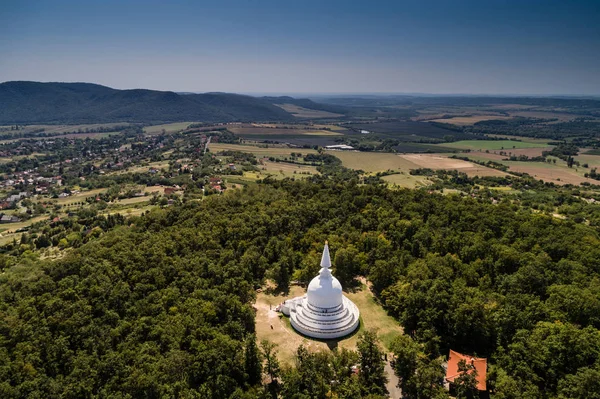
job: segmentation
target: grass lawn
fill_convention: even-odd
[[[482,150],[504,150],[524,148],[529,148],[546,147],[549,145],[539,142],[538,143],[532,142],[505,140],[465,140],[449,143],[444,143],[443,146],[459,149]]]
[[[140,173],[149,172],[149,169],[152,167],[159,170],[163,168],[168,170],[169,165],[169,161],[159,161],[155,162],[150,162],[144,165],[135,165],[125,169],[117,171],[112,173],[116,174],[135,173]]]
[[[115,204],[121,205],[125,205],[136,204],[147,202],[153,197],[149,196],[144,196],[142,197],[138,197],[128,198],[116,201]]]
[[[68,197],[62,198],[54,199],[51,201],[55,201],[61,205],[70,205],[77,202],[85,201],[86,198],[95,196],[107,190],[106,188],[102,188],[96,189],[86,191],[82,191],[74,195]]]
[[[375,330],[384,347],[389,351],[389,345],[396,336],[403,334],[403,329],[396,320],[387,315],[386,311],[377,303],[370,290],[363,284],[362,289],[353,293],[344,294],[357,305],[360,311],[361,324],[358,333],[353,334],[348,337],[337,340],[319,341],[304,337],[295,332],[291,326],[288,318],[277,313],[273,309],[280,303],[287,299],[305,294],[305,289],[297,286],[291,287],[288,296],[280,296],[270,295],[263,292],[258,294],[255,306],[257,310],[256,317],[256,332],[258,340],[266,339],[278,345],[277,349],[279,358],[282,363],[290,364],[299,345],[303,343],[311,351],[339,348],[356,349],[359,334],[363,329]]]

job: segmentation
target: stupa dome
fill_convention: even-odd
[[[311,280],[307,290],[307,299],[309,304],[317,308],[332,308],[340,306],[343,300],[342,287],[340,283],[330,272],[329,267],[331,267],[328,246],[326,243],[321,262],[321,269],[319,274]]]
[[[359,310],[353,302],[343,295],[341,283],[331,274],[330,269],[331,265],[328,245],[326,242],[321,261],[321,268],[319,273],[309,284],[306,295],[285,301],[280,307],[280,311],[289,316],[291,324],[296,330],[305,335],[316,338],[325,339],[333,339],[345,336],[355,331],[359,324]]]

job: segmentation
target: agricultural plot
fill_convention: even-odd
[[[42,216],[38,216],[25,221],[0,225],[0,245],[3,245],[15,239],[19,239],[22,234],[15,231],[32,225],[35,223],[43,221],[48,219],[47,214]]]
[[[52,136],[52,139],[59,138],[71,138],[73,139],[78,138],[83,139],[87,138],[94,139],[100,139],[120,134],[120,132],[102,132],[100,133],[76,133],[54,136]]]
[[[325,111],[310,109],[302,107],[297,105],[291,104],[273,104],[279,107],[290,113],[295,117],[300,118],[314,119],[323,118],[337,118],[345,115]]]
[[[248,126],[250,127],[230,127],[227,129],[239,136],[268,136],[269,138],[272,136],[282,136],[280,137],[291,136],[307,135],[316,136],[339,136],[343,135],[342,133],[333,131],[316,129],[311,127],[303,128],[288,128],[290,129],[282,128],[260,127]]]
[[[456,170],[465,173],[470,176],[501,176],[506,175],[506,173],[496,169],[490,168],[470,162],[458,159],[454,159],[438,154],[408,154],[406,155],[402,155],[401,157],[415,164],[420,168],[427,168],[435,170]]]
[[[510,172],[526,173],[537,179],[561,185],[568,184],[578,185],[583,182],[588,182],[592,184],[597,184],[597,181],[584,177],[584,173],[588,172],[592,167],[600,167],[600,156],[588,155],[583,154],[574,158],[582,164],[587,163],[589,168],[578,167],[568,168],[565,161],[550,157],[556,159],[557,163],[539,162],[530,162],[508,161],[506,156],[492,152],[488,153],[478,151],[465,154],[468,158],[484,162],[489,160],[500,163],[507,166]],[[541,151],[545,148],[529,148],[527,149],[509,150],[513,155],[521,153],[521,154],[531,156],[541,155]]]
[[[548,147],[548,144],[530,142],[509,140],[463,140],[450,143],[445,143],[441,146],[451,148],[469,150],[477,150],[481,151],[490,150],[507,150],[529,148],[535,148]]]
[[[407,172],[403,172],[399,174],[384,176],[382,179],[387,182],[392,186],[395,186],[407,188],[418,188],[427,186],[433,183],[427,177],[411,175]]]
[[[290,156],[292,152],[304,154],[315,154],[318,152],[311,149],[297,148],[299,149],[280,146],[275,146],[263,147],[248,145],[235,144],[213,143],[211,142],[209,146],[210,151],[214,153],[228,150],[245,152],[254,154],[257,157],[285,157]]]
[[[78,193],[67,197],[55,199],[51,200],[56,202],[61,205],[68,206],[75,204],[73,203],[81,202],[86,200],[86,198],[93,197],[107,190],[107,189],[103,188],[99,188],[101,189],[96,189],[84,191]]]
[[[452,152],[458,152],[458,149],[436,144],[426,144],[416,143],[404,142],[393,148],[400,153],[429,153]]]
[[[160,125],[148,126],[144,128],[144,133],[151,135],[156,135],[161,134],[163,130],[167,133],[175,133],[184,130],[191,124],[196,122],[178,122],[176,123],[162,124]]]
[[[537,179],[547,182],[552,182],[559,185],[570,184],[578,185],[584,182],[587,182],[591,184],[598,184],[598,181],[584,177],[583,173],[587,170],[583,168],[568,168],[564,162],[562,164],[560,161],[556,164],[537,162],[513,162],[507,161],[503,164],[509,166],[511,172],[527,173]]]
[[[120,123],[115,123],[89,124],[65,125],[64,124],[58,125],[31,125],[25,126],[23,131],[26,132],[35,130],[43,128],[45,133],[49,133],[53,134],[60,133],[77,132],[81,130],[82,133],[84,133],[86,129],[111,128],[118,126],[128,125],[128,123]]]
[[[587,153],[583,153],[575,157],[575,160],[580,162],[580,164],[588,164],[589,168],[600,168],[600,155],[595,155]]]
[[[509,112],[510,115],[514,117],[536,118],[543,119],[557,119],[556,123],[557,122],[564,122],[572,120],[576,118],[577,116],[573,114],[560,112],[551,111],[533,110],[528,110],[526,111]],[[548,123],[553,123],[552,121]]]
[[[429,120],[432,122],[447,123],[460,126],[465,126],[472,125],[478,122],[490,120],[498,120],[513,119],[509,116],[493,115],[471,115],[469,116],[457,116],[450,118],[444,118]]]
[[[415,169],[419,167],[418,165],[399,155],[390,153],[365,152],[349,151],[327,151],[327,153],[336,157],[342,161],[342,165],[348,168],[356,170],[362,170],[368,173],[372,173],[381,172],[389,170],[400,171],[404,171],[408,173],[411,169]]]
[[[296,178],[309,177],[315,174],[319,174],[315,166],[307,165],[300,165],[291,163],[281,162],[277,162],[263,161],[262,165],[258,165],[259,169],[261,169],[261,174],[270,174],[284,178],[287,177],[298,177]]]
[[[388,122],[353,124],[347,125],[357,130],[366,130],[384,136],[404,141],[416,141],[420,139],[440,140],[447,136],[452,136],[460,139],[473,137],[467,134],[439,127],[426,122],[404,121],[397,121],[395,122]]]
[[[522,142],[539,144],[547,146],[550,141],[552,141],[551,139],[545,138],[538,138],[522,136],[513,136],[498,134],[486,134],[487,137],[489,137],[510,140],[517,140]]]

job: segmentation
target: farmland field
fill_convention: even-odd
[[[398,170],[407,172],[411,169],[419,168],[418,166],[412,162],[403,158],[399,155],[388,153],[367,152],[345,151],[327,151],[327,153],[340,159],[344,167],[357,170],[362,170],[368,173],[374,172],[373,173],[391,170]]]
[[[509,140],[518,140],[522,142],[531,143],[541,144],[546,145],[553,140],[546,138],[537,138],[522,136],[511,136],[499,134],[486,134],[487,137],[497,138]]]
[[[537,162],[502,162],[510,167],[510,171],[526,173],[537,179],[561,185],[566,184],[573,184],[578,185],[584,182],[586,182],[597,185],[598,181],[584,177],[583,174],[584,168],[568,168],[564,163],[556,164]]]
[[[300,129],[296,128],[287,129],[279,128],[255,127],[230,127],[227,129],[239,136],[253,136],[257,135],[264,136],[276,136],[301,135],[324,136],[341,136],[343,133],[326,130],[313,129],[309,127]]]
[[[508,116],[490,115],[473,115],[469,116],[457,116],[450,118],[444,118],[429,120],[432,122],[447,123],[462,126],[472,125],[478,122],[490,120],[500,120],[511,119],[513,118]]]
[[[47,215],[41,215],[43,216],[38,216],[25,221],[14,223],[8,223],[0,226],[0,245],[4,245],[14,239],[19,239],[22,233],[16,233],[15,234],[16,230],[30,226],[35,223],[49,219]]]
[[[398,145],[393,149],[400,153],[423,153],[428,152],[432,153],[449,152],[458,152],[458,149],[445,146],[442,144],[425,144],[417,143],[403,142]]]
[[[387,182],[393,186],[398,186],[408,188],[415,188],[424,187],[432,183],[427,177],[423,176],[410,175],[408,172],[403,172],[399,174],[384,176],[382,179]]]
[[[325,111],[309,109],[292,104],[273,104],[279,107],[290,113],[295,117],[300,118],[336,118],[341,117],[344,115]]]
[[[557,123],[558,122],[564,122],[572,120],[577,116],[569,113],[564,113],[552,111],[545,111],[527,110],[529,111],[508,112],[512,116],[529,118],[552,119],[558,119]]]
[[[53,139],[58,138],[71,138],[76,139],[74,138],[86,139],[84,138],[99,139],[109,137],[113,135],[117,135],[121,133],[118,132],[102,132],[98,133],[76,133],[61,135],[54,136],[50,137]]]
[[[508,140],[464,140],[450,143],[444,143],[443,146],[458,149],[481,150],[505,150],[525,148],[531,148],[548,147],[548,144]]]
[[[145,134],[155,135],[161,133],[163,129],[168,133],[173,133],[178,132],[187,128],[191,124],[196,122],[178,122],[176,123],[164,124],[144,127]]]
[[[503,176],[507,173],[491,168],[490,168],[470,162],[458,159],[454,159],[438,154],[408,154],[403,156],[401,157],[415,164],[420,168],[427,168],[436,170],[440,169],[447,170],[457,170],[471,176]]]
[[[578,167],[568,168],[565,161],[550,157],[550,159],[556,159],[558,163],[538,162],[524,162],[507,160],[507,156],[498,154],[493,152],[488,153],[481,151],[475,151],[464,155],[470,159],[484,162],[489,160],[500,163],[509,167],[509,172],[526,173],[537,179],[562,185],[567,184],[573,184],[577,185],[583,182],[588,182],[595,185],[598,182],[584,177],[584,173],[588,172],[592,167],[600,167],[600,156],[588,155],[580,155],[574,158],[581,163],[589,163],[589,168]],[[518,155],[519,153],[530,156],[541,155],[541,151],[545,148],[527,148],[507,151]]]
[[[124,122],[122,123],[112,123],[90,124],[64,125],[65,124],[57,125],[31,125],[25,126],[24,130],[25,132],[43,128],[45,133],[57,133],[76,132],[82,129],[82,133],[87,129],[106,128],[110,128],[118,126],[128,125],[129,124]]]
[[[267,148],[255,146],[234,144],[210,143],[209,148],[211,152],[216,153],[227,150],[251,153],[258,157],[281,156],[290,156],[292,152],[306,154],[315,154],[318,152],[311,149],[280,147],[269,147]]]
[[[449,135],[458,138],[465,138],[473,137],[467,134],[446,129],[436,126],[426,122],[404,121],[398,121],[394,122],[363,123],[353,124],[349,124],[348,126],[358,130],[367,130],[382,135],[395,138],[399,140],[410,141],[414,141],[420,137],[433,140],[439,140]]]

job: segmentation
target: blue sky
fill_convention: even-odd
[[[419,1],[311,1],[129,1],[125,0],[71,1],[3,0],[0,5],[0,80],[81,81],[98,83],[118,88],[143,88],[180,91],[218,91],[254,93],[471,93],[502,94],[600,94],[600,1],[541,1],[455,0]]]

